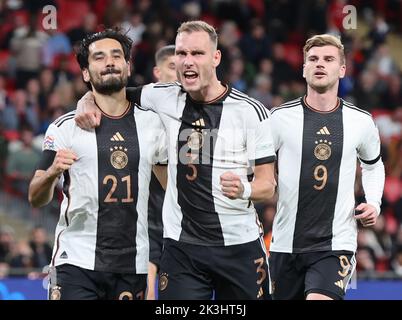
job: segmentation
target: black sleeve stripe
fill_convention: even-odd
[[[260,121],[260,122],[263,121],[263,115],[259,112],[262,112],[258,110],[255,106],[251,104],[255,110],[257,114]],[[233,99],[241,101],[244,101],[244,99],[242,99],[238,98],[231,94],[228,96],[231,96]]]
[[[301,97],[285,102],[281,105],[278,107],[292,105],[296,103],[300,103],[302,98],[303,97]]]
[[[147,111],[153,111],[151,109],[147,109],[143,108],[140,104],[135,103],[135,107],[143,111],[149,112]]]
[[[37,166],[37,170],[47,170],[52,164],[54,160],[56,153],[56,151],[50,150],[44,150],[42,154],[41,158]]]
[[[65,122],[69,120],[70,120],[74,119],[74,115],[72,115],[72,116],[64,118],[61,122],[60,120],[57,124],[54,124],[58,127],[59,127]]]
[[[179,86],[178,82],[171,82],[167,83],[156,83],[154,86],[154,88],[163,88],[174,87]]]
[[[53,123],[56,125],[60,122],[64,120],[65,119],[70,117],[70,118],[75,116],[76,111],[74,111],[76,110],[72,111],[63,115],[56,119]]]
[[[279,110],[288,109],[286,108],[291,108],[295,107],[300,106],[300,102],[297,102],[297,103],[290,105],[282,105],[278,107],[276,107],[272,109],[271,110],[271,114],[272,114],[277,111]]]
[[[368,112],[359,108],[352,104],[343,100],[343,105],[352,109],[363,113],[371,117],[373,116]]]
[[[268,112],[269,113],[268,109],[261,103],[257,101],[257,104],[259,104],[263,111],[263,114],[264,112],[266,118],[269,118]]]
[[[257,113],[260,120],[261,122],[269,117],[265,107],[260,103],[255,100],[251,100],[249,97],[242,95],[238,94],[233,90],[231,94],[229,96],[236,100],[244,101],[248,103],[253,106],[253,107]]]
[[[375,164],[377,162],[381,159],[381,153],[379,156],[372,160],[364,160],[360,158],[359,158],[361,162],[362,162],[369,165]]]
[[[276,160],[276,156],[274,155],[266,157],[263,158],[257,159],[256,159],[252,161],[250,161],[248,162],[254,163],[255,166],[274,162]]]
[[[268,113],[269,113],[268,109],[259,101],[255,99],[254,99],[247,95],[233,88],[232,91],[232,93],[240,97],[242,97],[251,104],[253,103],[260,108],[267,118],[268,117],[269,117]]]

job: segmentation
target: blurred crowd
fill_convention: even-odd
[[[0,191],[26,201],[28,185],[40,156],[41,142],[48,125],[60,115],[75,108],[77,101],[86,91],[74,53],[78,41],[87,35],[108,27],[121,27],[133,41],[133,74],[129,81],[129,85],[141,85],[153,81],[152,70],[156,50],[165,45],[173,44],[177,28],[182,21],[201,19],[215,26],[219,35],[219,48],[222,52],[222,62],[218,70],[219,79],[261,101],[269,109],[286,101],[304,95],[306,86],[302,74],[302,48],[306,39],[313,34],[328,33],[340,35],[345,46],[347,62],[347,75],[341,82],[339,93],[341,97],[372,113],[380,131],[387,175],[381,215],[376,226],[359,230],[359,249],[357,254],[358,270],[370,273],[393,271],[402,277],[402,88],[401,57],[391,56],[395,45],[389,36],[397,37],[402,51],[402,2],[397,0],[380,1],[310,0],[299,1],[283,0],[163,0],[159,1],[141,0],[0,0]],[[8,267],[42,268],[44,261],[50,262],[48,244],[38,252],[34,233],[44,228],[34,228],[31,240],[18,241],[9,226],[0,225],[0,276]],[[257,206],[265,228],[265,237],[268,247],[275,208],[275,201]],[[358,17],[357,30],[344,30],[344,7],[348,4],[356,6]],[[57,8],[57,28],[45,30],[43,22],[47,15],[41,9],[50,4]],[[358,200],[364,200],[358,174],[356,181],[356,193]]]

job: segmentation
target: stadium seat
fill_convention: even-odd
[[[72,29],[81,25],[84,16],[90,12],[90,6],[88,1],[82,0],[58,0],[58,13],[59,11],[58,18],[59,28],[62,32],[66,32]]]

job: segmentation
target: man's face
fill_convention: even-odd
[[[213,44],[208,34],[203,31],[190,32],[192,33],[185,32],[179,33],[176,38],[176,67],[178,79],[187,92],[196,94],[207,88],[216,75],[216,68],[220,61],[221,56],[220,51],[215,49]]]
[[[172,55],[167,57],[162,61],[155,67],[154,74],[158,81],[161,82],[165,83],[169,82],[173,82],[177,80],[177,77],[175,63],[175,57],[176,56]]]
[[[84,81],[88,82],[89,81],[97,92],[103,94],[110,94],[121,91],[127,84],[130,73],[129,63],[125,61],[124,54],[121,44],[116,40],[107,38],[93,42],[89,47],[89,53],[88,60],[89,64],[88,69],[82,70]]]
[[[338,84],[339,79],[345,76],[346,67],[340,60],[339,50],[336,46],[327,45],[320,47],[313,47],[306,53],[306,60],[303,67],[303,76],[306,80],[307,84],[316,91],[320,93],[326,92],[331,88]]]

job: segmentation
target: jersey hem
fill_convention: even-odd
[[[122,273],[127,274],[147,274],[147,270],[136,270],[136,272],[131,271],[133,270],[121,269],[106,268],[108,269],[100,268],[95,269],[93,266],[86,265],[79,262],[74,261],[70,260],[63,260],[62,262],[60,261],[56,261],[54,265],[55,267],[65,264],[75,265],[74,266],[88,270],[102,272]]]

